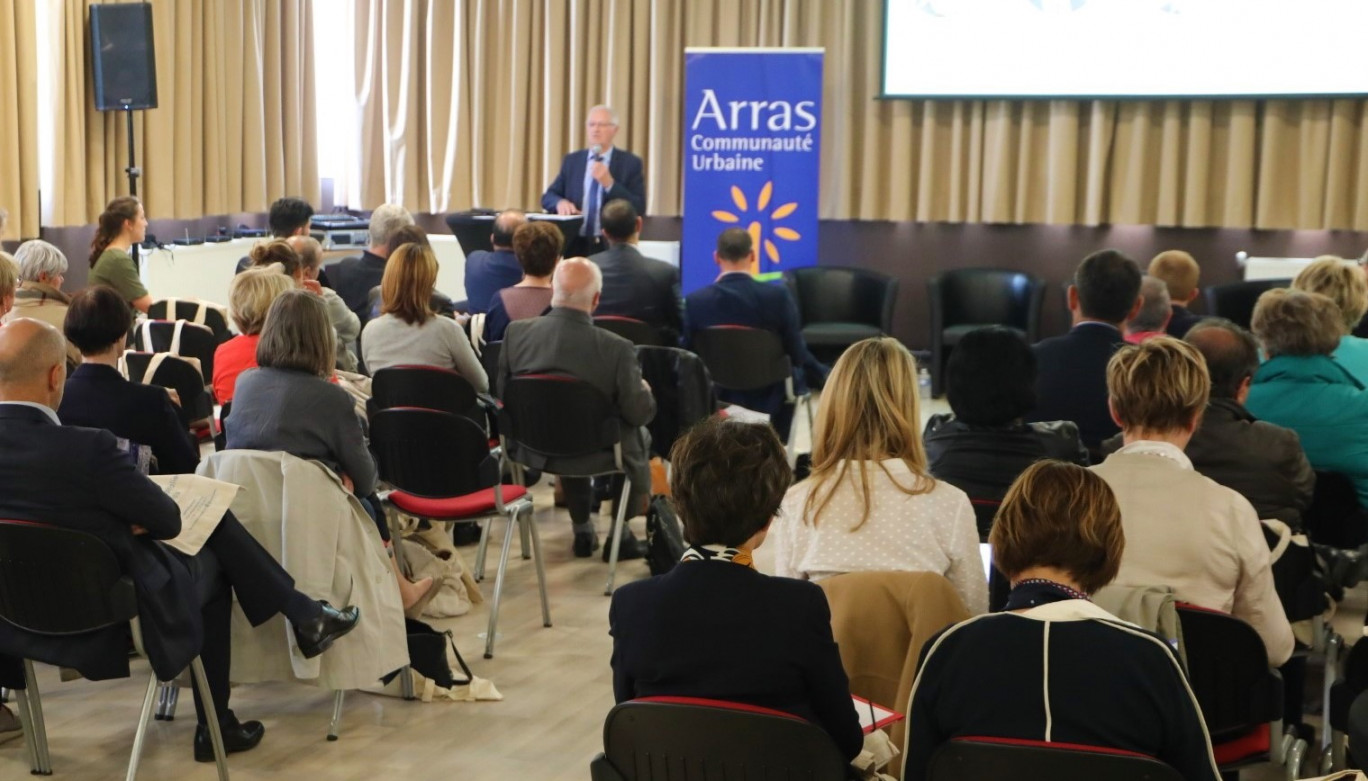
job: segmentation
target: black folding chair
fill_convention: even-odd
[[[136,328],[138,346],[143,351],[154,353],[167,353],[198,359],[203,380],[202,384],[208,386],[212,384],[215,352],[220,343],[211,328],[186,321],[164,321],[148,320]]]
[[[506,570],[515,524],[525,543],[529,535],[540,591],[544,626],[551,626],[541,545],[533,514],[532,497],[522,485],[502,484],[502,460],[490,450],[487,434],[477,425],[461,415],[429,409],[397,407],[377,411],[370,421],[371,447],[376,456],[380,477],[395,488],[381,497],[386,504],[422,520],[447,522],[476,521],[494,516],[509,518],[498,567],[486,641],[485,658],[492,658]],[[484,525],[476,569],[483,573],[484,558],[493,522]]]
[[[116,556],[102,540],[88,533],[25,521],[0,520],[0,620],[26,633],[66,638],[73,644],[88,642],[94,632],[132,621],[135,644],[141,651],[136,592],[131,578],[124,574]],[[40,696],[31,659],[24,658],[25,689],[17,691],[18,709],[34,775],[50,775],[52,771]],[[219,779],[226,781],[228,774],[217,714],[200,658],[196,656],[189,665],[201,697],[215,753]],[[159,681],[154,671],[148,680],[126,778],[135,779]],[[19,657],[15,649],[0,648],[0,653]],[[46,663],[61,663],[55,659],[36,659]]]
[[[786,401],[791,404],[805,403],[810,431],[814,422],[810,394],[795,395],[791,363],[778,334],[767,330],[735,325],[721,325],[695,331],[691,337],[693,350],[703,360],[715,386],[726,390],[741,391],[759,390],[781,383],[785,389]],[[791,442],[786,444],[791,465],[795,456]]]
[[[180,400],[177,412],[184,426],[190,431],[194,422],[204,420],[212,415],[213,402],[210,394],[205,388],[201,374],[188,362],[173,354],[127,351],[122,355],[128,378],[132,381],[150,385],[156,385],[175,390]],[[152,365],[154,361],[158,362],[154,370]]]
[[[372,396],[367,402],[368,418],[384,408],[409,407],[443,411],[466,417],[488,431],[489,421],[487,413],[492,409],[492,398],[487,406],[481,399],[472,384],[456,371],[435,366],[413,365],[401,365],[378,370],[372,376]]]
[[[624,337],[637,346],[671,346],[659,329],[641,320],[629,317],[612,315],[598,315],[593,318],[594,324],[598,327]]]
[[[930,759],[927,781],[981,781],[986,778],[1006,781],[1094,781],[1102,778],[1108,781],[1183,781],[1183,777],[1177,770],[1153,757],[1119,749],[1028,740],[974,737],[954,739],[938,747]]]
[[[620,417],[617,408],[607,396],[590,384],[566,375],[526,374],[511,378],[506,385],[499,415],[499,426],[505,456],[520,469],[539,469],[544,473],[568,477],[592,477],[621,474],[625,477],[613,529],[605,596],[612,593],[631,489],[631,479],[622,464]]]
[[[790,781],[828,781],[846,778],[847,763],[825,730],[796,716],[766,708],[709,699],[678,697],[652,697],[620,703],[610,711],[604,725],[604,750],[590,762],[592,781],[670,781],[674,779],[786,779]]]
[[[152,303],[147,312],[148,319],[169,321],[182,320],[207,327],[212,331],[218,343],[222,343],[232,338],[232,333],[220,307],[199,301],[180,299],[162,299]]]

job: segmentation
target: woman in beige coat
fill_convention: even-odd
[[[69,264],[61,250],[46,241],[30,240],[19,247],[14,257],[18,270],[19,283],[15,291],[13,309],[3,317],[3,323],[19,318],[33,318],[50,324],[61,331],[71,298],[60,289]],[[80,352],[73,346],[67,343],[68,369],[81,363]]]

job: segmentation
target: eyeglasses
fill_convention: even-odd
[[[588,128],[600,128],[615,127],[617,123],[611,122],[586,122]]]

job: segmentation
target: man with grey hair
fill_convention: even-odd
[[[644,167],[640,158],[624,149],[613,147],[613,140],[619,128],[618,116],[610,106],[598,105],[589,110],[586,121],[586,135],[589,147],[572,152],[564,158],[558,175],[542,196],[541,203],[546,211],[564,215],[584,215],[578,238],[567,250],[567,255],[589,254],[602,250],[600,211],[603,205],[614,199],[624,199],[631,203],[637,214],[644,215],[646,211]]]
[[[391,237],[402,227],[415,224],[414,219],[404,207],[393,204],[383,204],[375,209],[371,215],[369,229],[370,247],[359,256],[345,258],[329,268],[328,273],[334,288],[348,306],[363,322],[368,319],[370,291],[381,283],[386,262],[391,250]]]
[[[1167,285],[1163,280],[1146,274],[1142,277],[1140,293],[1142,301],[1140,308],[1124,325],[1124,338],[1127,343],[1138,344],[1156,336],[1165,335],[1168,323],[1173,314]]]
[[[33,318],[51,324],[60,331],[63,327],[70,299],[61,289],[69,263],[61,250],[46,241],[30,240],[19,247],[15,254],[19,282],[14,294],[13,308],[2,318],[3,323],[21,317]],[[73,346],[67,344],[66,349],[69,369],[81,364],[80,351]]]
[[[464,285],[467,297],[466,307],[462,310],[474,314],[488,312],[494,296],[500,291],[521,281],[523,277],[523,271],[513,250],[513,233],[528,220],[524,211],[516,209],[506,209],[498,214],[493,222],[491,237],[492,250],[477,250],[467,255],[464,276]]]
[[[541,317],[515,321],[507,327],[496,374],[497,389],[501,398],[511,379],[524,374],[567,374],[602,391],[618,410],[623,466],[632,484],[626,518],[640,514],[651,487],[649,464],[650,437],[644,426],[652,420],[656,411],[655,399],[642,377],[634,346],[624,338],[593,325],[592,314],[599,300],[603,280],[599,268],[584,258],[568,258],[557,265],[553,278],[553,294],[550,311]],[[589,479],[562,477],[561,481],[574,529],[574,556],[590,557],[599,544],[591,514],[592,492]],[[520,462],[539,469],[577,471],[575,459],[550,463],[542,456],[514,448],[511,455]],[[638,558],[644,553],[628,529],[621,543],[620,559]],[[605,561],[612,545],[604,549]]]

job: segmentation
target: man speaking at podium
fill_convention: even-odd
[[[645,214],[645,188],[642,159],[627,151],[612,145],[619,127],[617,115],[609,106],[599,105],[589,109],[586,125],[589,148],[572,152],[564,158],[559,174],[542,196],[541,203],[546,210],[565,216],[584,215],[578,241],[573,241],[566,251],[566,256],[587,255],[602,249],[600,211],[603,204],[619,198],[629,201],[639,214]]]

